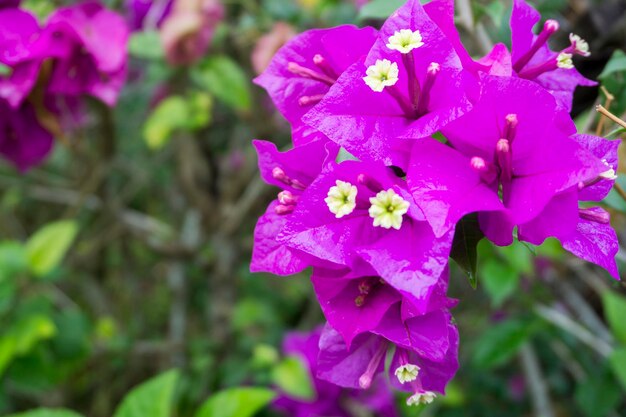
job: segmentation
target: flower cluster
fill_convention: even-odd
[[[123,19],[94,1],[89,1],[76,5],[58,9],[48,17],[43,28],[32,13],[19,7],[18,1],[0,3],[0,104],[0,153],[21,170],[25,170],[40,162],[51,150],[53,143],[53,135],[60,135],[59,114],[60,103],[71,105],[76,99],[84,95],[91,96],[110,106],[114,105],[126,78],[128,29]]]
[[[514,239],[539,245],[548,237],[557,237],[572,254],[602,266],[618,279],[615,257],[618,245],[606,211],[585,203],[604,199],[615,181],[618,143],[578,133],[568,113],[576,85],[591,85],[573,67],[573,55],[589,55],[588,45],[579,37],[571,34],[569,47],[554,53],[546,43],[559,24],[549,19],[538,36],[531,32],[540,15],[522,0],[515,0],[511,18],[512,53],[499,44],[484,58],[474,61],[463,47],[454,25],[453,0],[434,0],[423,6],[418,0],[410,0],[385,21],[380,30],[347,26],[303,32],[285,45],[255,82],[266,89],[281,113],[292,125],[293,149],[280,153],[271,142],[255,141],[262,179],[282,190],[257,223],[251,269],[285,276],[313,267],[311,280],[328,324],[320,336],[317,377],[343,387],[367,388],[384,369],[388,352],[391,357],[390,376],[393,386],[411,392],[407,404],[430,403],[445,387],[458,368],[458,333],[449,310],[456,302],[447,298],[448,264],[457,224],[470,213],[477,217],[480,232],[495,245],[510,245]]]

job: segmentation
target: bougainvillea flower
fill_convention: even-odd
[[[165,18],[171,11],[173,0],[126,0],[126,8],[128,11],[130,27],[134,30],[144,29],[153,30],[161,26],[162,23]]]
[[[13,163],[20,171],[24,171],[39,163],[48,155],[52,148],[53,144],[53,136],[41,126],[36,117],[35,112],[31,105],[27,103],[23,103],[19,108],[15,109],[11,108],[6,101],[0,99],[0,154]]]
[[[224,17],[224,8],[220,0],[174,0],[172,11],[163,22],[160,33],[168,62],[173,65],[189,65],[199,60],[206,52],[211,43],[217,25]]]
[[[299,272],[312,265],[325,265],[313,257],[296,249],[290,248],[275,240],[285,226],[292,213],[298,206],[301,195],[306,189],[318,176],[327,160],[334,160],[338,151],[335,145],[322,139],[312,141],[285,152],[279,152],[273,143],[257,140],[253,142],[258,154],[260,172],[262,177],[267,183],[278,187],[282,190],[278,195],[277,199],[270,203],[265,213],[259,220],[256,226],[254,235],[255,241],[250,269],[254,272],[269,272],[279,275],[289,275]]]
[[[318,360],[318,377],[343,387],[354,388],[368,388],[378,374],[384,372],[386,352],[395,345],[395,350],[389,371],[389,375],[393,385],[412,394],[406,401],[410,405],[431,402],[437,393],[444,394],[446,385],[458,370],[458,331],[451,321],[451,315],[446,309],[403,319],[400,305],[395,305],[385,316],[377,328],[370,333],[364,333],[357,336],[349,348],[345,343],[343,337],[329,325],[325,327],[320,340],[320,354]]]
[[[406,188],[406,182],[397,176],[392,169],[372,162],[345,161],[341,163],[328,163],[322,173],[300,196],[299,202],[278,238],[279,241],[290,247],[335,264],[354,268],[356,261],[363,260],[392,287],[411,300],[422,310],[427,309],[428,301],[447,264],[453,234],[449,233],[437,239]]]
[[[343,336],[346,346],[350,347],[353,339],[359,334],[374,330],[392,307],[402,303],[403,310],[407,314],[421,314],[418,310],[395,289],[376,273],[371,266],[359,262],[352,270],[341,269],[331,270],[319,268],[315,268],[311,278],[313,286],[323,312],[330,325]],[[427,307],[422,312],[432,311],[450,306],[446,295],[448,279],[445,271],[430,294]]]
[[[607,168],[604,163],[568,136],[576,130],[565,112],[560,110],[554,98],[546,91],[532,82],[518,78],[485,76],[482,81],[482,97],[470,112],[446,126],[443,131],[451,146],[447,146],[432,139],[419,141],[414,145],[407,181],[415,199],[438,236],[450,230],[463,215],[479,211],[480,228],[490,240],[499,245],[509,245],[511,241],[514,226],[529,222],[539,214],[553,197],[569,188],[598,177]],[[550,226],[561,232],[576,227],[564,213],[563,221]],[[578,208],[576,203],[569,209],[573,214]]]
[[[376,38],[377,31],[370,27],[360,29],[354,26],[345,25],[333,28],[309,30],[293,38],[278,51],[267,68],[254,82],[267,90],[278,109],[288,121],[295,124],[299,123],[303,115],[319,102],[346,69],[368,53]]]
[[[408,146],[413,142],[409,139],[426,137],[434,133],[447,123],[460,116],[471,107],[471,98],[475,93],[475,78],[465,71],[454,46],[417,0],[410,0],[390,16],[381,29],[376,41],[367,57],[348,68],[320,103],[304,117],[303,121],[321,131],[361,160],[375,160],[405,168],[407,163]]]
[[[572,137],[583,147],[606,164],[606,171],[596,178],[583,182],[569,190],[554,197],[537,217],[528,224],[519,226],[519,238],[537,244],[541,243],[546,237],[546,230],[550,230],[547,225],[563,222],[564,217],[569,217],[568,222],[575,224],[575,229],[554,230],[552,235],[558,238],[566,249],[577,256],[605,268],[614,278],[619,279],[615,258],[619,248],[615,231],[610,227],[610,214],[600,207],[586,207],[578,208],[578,201],[599,201],[607,196],[616,179],[615,170],[617,166],[617,149],[620,141],[610,141],[602,138],[589,135],[576,135]]]
[[[5,8],[14,8],[19,6],[20,2],[20,0],[0,0],[0,9]]]
[[[0,98],[5,99],[12,107],[18,108],[31,91],[36,81],[41,61],[35,47],[40,28],[36,19],[31,13],[15,8],[0,9],[0,64],[7,66],[8,74],[0,76]]]
[[[439,27],[453,46],[464,68],[476,74],[480,71],[487,71],[488,67],[483,63],[479,61],[474,61],[465,48],[461,41],[461,39],[455,24],[455,11],[454,13],[455,4],[454,0],[432,0],[422,6],[428,15]]]
[[[108,10],[95,1],[88,1],[77,5],[58,9],[49,17],[47,25],[40,41],[50,49],[50,54],[55,60],[48,88],[50,93],[71,96],[78,96],[84,94],[94,96],[110,106],[115,104],[126,78],[127,58],[127,46],[129,31],[123,18],[118,14]]]
[[[570,45],[558,52],[551,51],[547,43],[548,39],[560,28],[558,22],[554,20],[547,20],[537,37],[533,33],[533,28],[540,19],[540,14],[524,0],[514,0],[510,23],[512,37],[511,41],[512,67],[516,74],[520,77],[534,81],[551,92],[556,98],[559,104],[568,111],[571,109],[574,90],[578,86],[593,86],[598,83],[587,79],[578,72],[574,67],[572,59],[574,55],[588,56],[590,54],[588,43],[575,34],[569,34]]]
[[[368,390],[360,390],[346,389],[320,379],[315,376],[317,372],[317,362],[319,351],[319,340],[323,329],[319,328],[309,333],[288,333],[283,342],[283,350],[285,354],[299,357],[306,366],[310,374],[315,396],[312,400],[297,398],[282,392],[272,405],[274,409],[284,412],[290,417],[354,417],[349,404],[354,403],[373,411],[380,417],[397,417],[393,396],[382,378],[377,379]]]

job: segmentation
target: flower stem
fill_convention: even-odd
[[[420,91],[420,85],[416,75],[414,58],[412,51],[402,55],[403,62],[405,67],[407,71],[408,83],[409,95],[409,99],[411,103],[412,108],[412,112],[411,116],[415,117],[419,117],[418,111],[419,107]]]
[[[602,92],[605,96],[606,98],[604,106],[607,109],[609,109],[612,103],[615,98],[604,86],[600,86],[600,88]],[[604,130],[605,118],[601,117],[596,128],[596,136],[602,136],[602,134]]]
[[[601,105],[597,105],[596,107],[596,111],[600,113],[622,127],[626,128],[626,121],[623,120],[618,117],[612,113],[603,106]]]

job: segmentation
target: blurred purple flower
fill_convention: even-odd
[[[127,70],[127,46],[129,35],[128,27],[121,16],[105,8],[96,1],[87,1],[74,6],[59,9],[50,16],[40,42],[44,43],[51,57],[55,58],[48,90],[52,94],[74,96],[86,94],[97,98],[110,106],[114,105],[125,82]]]
[[[392,394],[382,379],[376,380],[368,390],[357,390],[345,389],[316,377],[318,366],[319,342],[323,329],[319,328],[309,333],[291,333],[286,336],[283,343],[283,350],[285,354],[298,356],[303,361],[310,373],[315,393],[315,398],[309,401],[292,397],[287,394],[282,394],[273,402],[273,408],[285,413],[290,417],[326,417],[330,416],[343,417],[355,417],[351,410],[350,404],[362,407],[374,412],[380,417],[396,417],[397,415]]]
[[[149,29],[154,30],[161,26],[164,20],[169,14],[171,12],[172,6],[174,0],[125,0],[126,8],[128,12],[129,23],[132,30],[144,30]]]
[[[35,111],[29,103],[24,103],[16,109],[11,107],[6,101],[0,99],[0,153],[17,167],[21,171],[25,171],[33,166],[38,164],[48,155],[52,148],[53,144],[53,138],[51,134],[41,126],[37,119]]]
[[[20,0],[0,0],[0,9],[5,8],[11,8],[18,7],[20,4]]]
[[[294,27],[285,22],[276,22],[270,31],[258,39],[252,53],[251,58],[253,68],[256,73],[260,74],[268,68],[277,51],[291,39],[297,35]]]
[[[174,0],[171,11],[162,23],[160,31],[163,44],[168,62],[173,65],[188,65],[194,63],[204,55],[212,40],[216,27],[223,18],[224,14],[224,8],[220,0]]]
[[[37,40],[40,34],[40,27],[35,17],[29,12],[15,8],[0,9],[0,63],[8,67],[8,73],[0,76],[0,98],[6,100],[13,108],[18,108],[29,94],[36,83],[43,55]]]

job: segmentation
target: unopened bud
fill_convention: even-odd
[[[543,29],[547,32],[551,34],[554,33],[559,30],[560,27],[559,22],[553,19],[548,19],[544,24],[544,25]]]
[[[279,215],[284,215],[289,214],[293,212],[296,206],[294,205],[284,205],[280,204],[275,207],[275,213]]]

